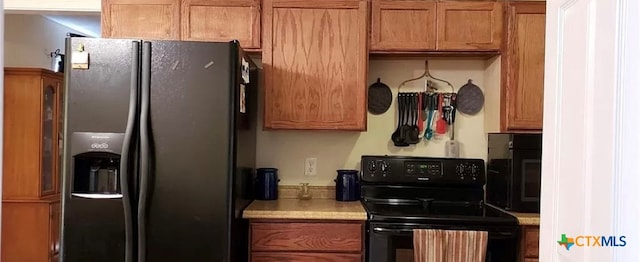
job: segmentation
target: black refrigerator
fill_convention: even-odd
[[[254,63],[242,50],[237,41],[223,42],[140,41],[127,39],[68,38],[66,43],[65,98],[61,256],[62,262],[82,262],[245,261],[247,256],[248,224],[241,219],[242,210],[251,202],[255,160],[258,72]]]

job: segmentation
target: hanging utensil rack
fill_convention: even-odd
[[[407,83],[414,81],[419,80],[426,77],[431,79],[445,83],[451,88],[451,93],[455,92],[453,85],[449,82],[445,80],[434,77],[430,74],[429,69],[429,65],[428,60],[425,60],[425,70],[423,74],[421,76],[403,81],[398,87],[398,91],[399,93],[401,87],[405,85]],[[428,89],[424,91],[433,92],[438,89],[437,88],[432,86],[426,86],[425,89]]]

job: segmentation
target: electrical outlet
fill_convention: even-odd
[[[317,158],[313,157],[309,157],[305,159],[305,167],[304,165],[305,171],[305,175],[308,176],[313,176],[317,175],[317,168],[316,170],[317,164]]]

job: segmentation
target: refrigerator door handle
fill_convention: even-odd
[[[149,172],[150,174],[150,140],[149,138],[150,134],[149,129],[150,91],[151,65],[151,42],[144,41],[142,46],[141,79],[140,136],[140,182],[139,184],[140,188],[138,200],[138,243],[138,261],[142,262],[146,261],[146,214],[148,198]]]
[[[134,237],[133,232],[133,220],[129,182],[130,178],[129,170],[131,171],[129,162],[131,155],[131,146],[133,142],[133,138],[138,112],[137,108],[139,83],[140,41],[133,41],[131,54],[132,58],[131,65],[130,98],[127,124],[122,148],[120,166],[120,184],[122,195],[121,194],[124,210],[125,234],[125,262],[133,262],[133,241]]]

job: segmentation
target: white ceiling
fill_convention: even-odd
[[[68,15],[48,14],[43,16],[45,18],[64,26],[68,27],[85,35],[93,37],[100,37],[100,14],[94,15]]]

